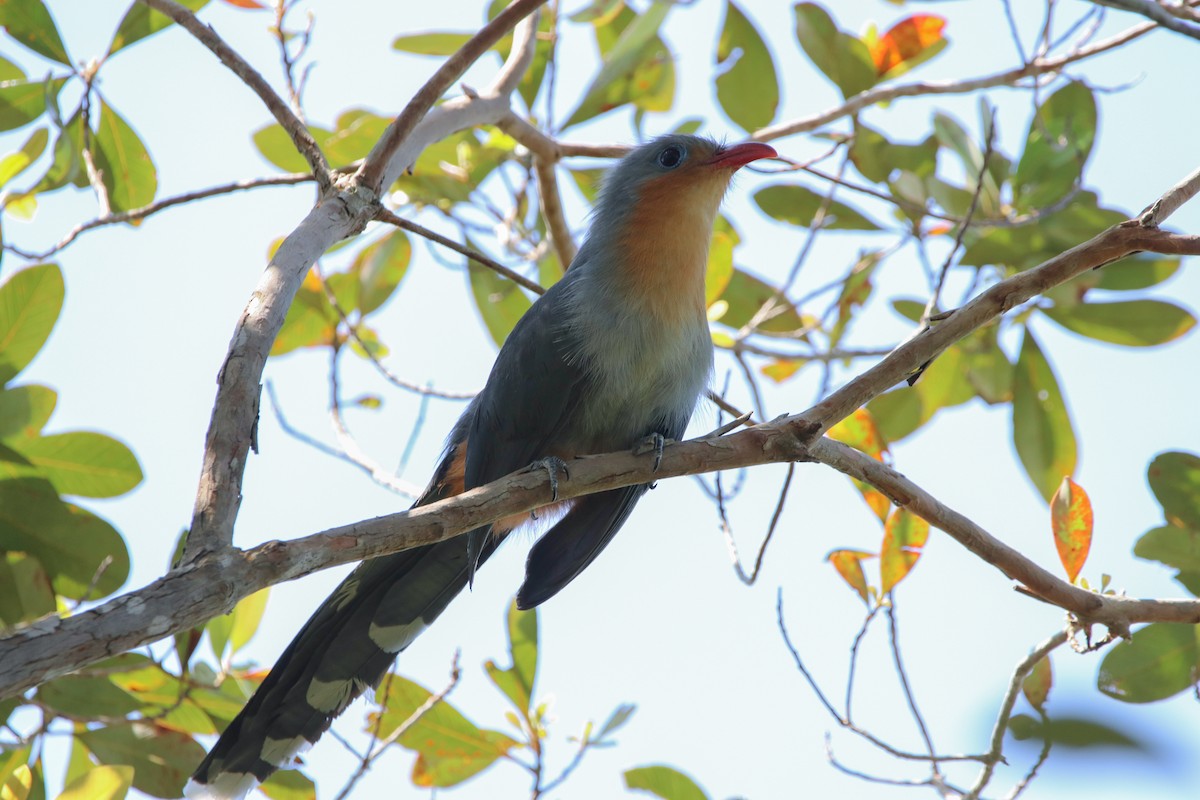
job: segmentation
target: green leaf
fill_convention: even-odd
[[[6,58],[0,56],[0,82],[4,82],[22,80],[27,77],[23,70],[16,64]]]
[[[1125,291],[1145,289],[1163,282],[1175,274],[1181,265],[1181,258],[1174,256],[1165,256],[1150,254],[1139,254],[1124,258],[1111,264],[1106,265],[1098,271],[1099,278],[1094,288],[1115,291]]]
[[[21,127],[41,117],[47,109],[49,103],[53,103],[66,80],[61,78],[51,78],[41,81],[16,80],[0,82],[0,131],[7,131]]]
[[[711,307],[725,291],[734,273],[733,258],[733,251],[740,241],[738,233],[723,215],[718,215],[710,242],[705,278],[705,299],[706,307]]]
[[[124,800],[133,782],[135,770],[132,766],[122,765],[115,766],[101,765],[93,767],[67,785],[56,800]]]
[[[335,129],[324,138],[316,140],[332,166],[336,167],[347,165],[366,156],[374,145],[381,139],[391,121],[387,118],[361,109],[350,109],[340,114],[336,120]],[[310,171],[306,161],[298,171]],[[287,141],[293,152],[296,148],[289,137]],[[314,130],[314,137],[318,133]]]
[[[78,600],[91,586],[90,599],[100,598],[117,590],[128,577],[129,556],[123,539],[111,525],[89,512],[61,501],[48,481],[34,478],[0,480],[0,550],[25,552],[38,559],[52,579],[57,593]]]
[[[1053,321],[1075,333],[1102,341],[1129,346],[1151,346],[1163,344],[1183,336],[1195,326],[1196,320],[1188,311],[1174,304],[1162,301],[1146,299],[1129,301],[1101,303],[1089,302],[1067,307],[1052,306],[1041,310]]]
[[[1191,530],[1172,525],[1168,525],[1152,529],[1142,536],[1135,545],[1134,554],[1141,558],[1158,561],[1184,572],[1200,572],[1200,530]]]
[[[625,784],[628,789],[643,791],[665,800],[708,800],[708,796],[698,784],[687,775],[671,767],[663,765],[652,765],[628,770],[623,773]]]
[[[43,264],[30,267],[13,274],[0,289],[0,384],[5,384],[18,374],[34,357],[46,341],[59,315],[65,292],[61,270],[54,264]]]
[[[252,140],[262,156],[270,163],[286,173],[305,173],[311,171],[308,162],[297,150],[289,134],[277,123],[260,129],[252,135]],[[309,130],[315,141],[319,143],[329,138],[333,134],[329,130],[309,125]]]
[[[1152,702],[1168,698],[1191,688],[1200,676],[1200,645],[1197,640],[1200,626],[1176,623],[1155,623],[1142,628],[1134,633],[1130,641],[1122,641],[1108,651],[1099,669],[1097,684],[1100,691],[1119,700],[1132,703]]]
[[[148,152],[134,130],[110,107],[103,101],[95,139],[95,159],[113,211],[126,211],[147,205],[153,201],[157,190],[156,170]]]
[[[794,6],[796,25],[796,35],[802,48],[813,64],[835,84],[846,98],[870,88],[876,84],[878,77],[867,46],[858,38],[840,31],[827,12],[821,7],[812,3],[800,3]]]
[[[849,157],[860,173],[871,182],[884,183],[896,169],[904,170],[922,178],[933,175],[936,170],[938,146],[936,138],[931,136],[919,144],[898,144],[890,141],[882,134],[856,120],[853,141],[849,150]]]
[[[232,645],[230,653],[235,653],[247,644],[257,630],[268,600],[269,589],[265,588],[242,599],[230,613],[212,618],[206,625],[215,659],[223,661],[227,645]]]
[[[445,32],[429,32],[416,34],[402,35],[394,39],[391,46],[394,50],[422,55],[427,55],[443,57],[452,55],[460,49],[471,37],[473,33]]]
[[[1014,443],[1022,463],[1033,484],[1047,501],[1052,498],[1063,476],[1074,476],[1076,464],[1076,439],[1065,403],[1052,369],[1030,331],[1026,329],[1023,342],[1013,374],[1012,422]]]
[[[134,2],[121,20],[108,51],[110,55],[173,24],[172,19],[140,2]],[[196,13],[207,4],[210,0],[176,0],[183,6]]]
[[[92,432],[72,432],[47,436],[40,436],[19,442],[19,451],[34,465],[34,469],[14,465],[0,464],[0,478],[17,476],[38,475],[49,480],[59,494],[99,498],[115,497],[130,491],[140,483],[143,476],[136,457],[124,444],[103,434]]]
[[[0,159],[0,187],[4,186],[30,166],[44,151],[49,139],[49,130],[45,128],[39,128],[31,134],[22,147]]]
[[[195,766],[205,755],[204,749],[185,734],[140,724],[100,728],[81,732],[76,735],[92,753],[103,763],[128,765],[134,767],[133,788],[158,798],[175,798],[181,795],[184,784]]]
[[[1148,467],[1148,481],[1169,522],[1196,531],[1200,531],[1200,458],[1196,454],[1184,452],[1165,452],[1156,456]]]
[[[1046,99],[1035,114],[1028,131],[1024,150],[1018,164],[1013,183],[1015,206],[1018,213],[1025,213],[1052,205],[1066,196],[1080,179],[1094,141],[1097,122],[1097,109],[1091,90],[1083,83],[1072,81]]]
[[[499,732],[479,729],[446,701],[442,700],[436,704],[406,731],[398,740],[402,746],[419,753],[412,775],[413,784],[423,787],[448,787],[462,782],[485,769],[519,743]],[[384,680],[383,716],[378,721],[379,736],[386,737],[411,717],[432,696],[428,689],[397,675],[388,675]]]
[[[409,239],[403,231],[398,229],[388,233],[381,239],[364,248],[355,258],[350,271],[357,276],[359,287],[358,309],[364,316],[381,307],[391,296],[405,275],[412,257],[412,247]]]
[[[727,0],[725,20],[717,46],[715,61],[718,68],[725,67],[716,78],[717,98],[722,108],[731,120],[748,132],[768,125],[775,117],[779,99],[779,89],[776,68],[770,52],[761,35],[746,15],[731,0]]]
[[[1001,265],[1012,271],[1025,270],[1061,253],[1092,237],[1115,224],[1124,221],[1125,215],[1112,210],[1099,208],[1095,193],[1081,191],[1074,195],[1071,202],[1061,209],[1024,225],[984,229],[967,239],[969,243],[959,261],[961,265],[982,266],[990,264]]]
[[[71,67],[71,61],[52,17],[41,0],[0,0],[0,24],[13,39],[37,53],[45,57]]]
[[[653,0],[645,12],[638,16],[626,7],[615,18],[595,21],[597,39],[601,49],[603,65],[588,87],[581,102],[562,127],[566,128],[630,102],[645,111],[666,111],[672,106],[675,82],[673,60],[670,52],[657,34],[674,4],[663,0]],[[614,27],[621,31],[615,40],[609,38]]]
[[[273,773],[258,787],[260,792],[272,800],[317,800],[316,788],[313,781],[297,769],[283,769]]]
[[[503,669],[490,660],[485,663],[485,670],[493,682],[508,698],[523,717],[529,718],[537,668],[538,624],[536,610],[518,611],[514,600],[510,605],[507,615],[507,624],[509,640],[509,649],[512,666]]]
[[[906,437],[931,420],[938,410],[964,403],[975,396],[975,388],[969,380],[968,360],[963,348],[957,345],[949,348],[930,365],[914,386],[897,388],[877,397],[868,403],[867,409],[875,418],[880,431],[888,442],[896,442]],[[896,301],[897,306],[906,301]],[[916,311],[918,318],[921,310]]]
[[[1148,750],[1145,743],[1101,721],[1075,717],[1057,717],[1044,722],[1024,714],[1017,714],[1009,720],[1009,729],[1016,740],[1048,740],[1055,746],[1079,749],[1101,747],[1118,747],[1136,750]]]
[[[279,356],[304,347],[330,346],[334,343],[339,317],[330,302],[315,271],[309,271],[295,296],[270,351],[270,356]]]
[[[632,704],[622,704],[615,709],[591,741],[599,743],[604,742],[608,737],[626,724],[636,710],[636,705]]]
[[[999,212],[1000,200],[999,186],[991,171],[991,159],[988,171],[983,171],[984,159],[983,150],[956,120],[942,113],[934,113],[934,132],[939,142],[945,147],[956,153],[962,161],[967,181],[966,194],[966,203],[942,203],[943,207],[953,214],[963,216],[968,209],[970,198],[976,191],[976,184],[982,171],[982,187],[979,191],[979,209],[989,216],[994,216]]]
[[[56,405],[57,395],[54,390],[44,386],[33,384],[13,387],[0,391],[0,440],[14,438],[31,438],[37,435],[49,419]]]
[[[123,717],[139,709],[142,703],[115,685],[106,677],[67,675],[43,684],[37,690],[37,701],[68,717],[89,718],[104,716]]]
[[[533,304],[517,284],[506,279],[489,269],[469,260],[467,264],[470,285],[473,297],[482,319],[497,346],[501,346],[517,322]]]
[[[36,558],[17,552],[0,553],[0,628],[10,627],[56,612],[56,603],[53,586],[48,574]]]
[[[63,127],[56,140],[52,162],[40,180],[29,191],[29,195],[52,191],[71,183],[81,188],[88,186],[86,172],[83,165],[82,156],[84,144],[85,128],[81,112],[77,110]]]
[[[747,325],[768,302],[773,303],[771,312],[758,326],[758,330],[775,333],[789,333],[804,329],[807,324],[792,303],[785,297],[779,297],[776,289],[760,279],[741,270],[735,269],[720,299],[726,304],[726,312],[716,321],[735,330]]]
[[[879,230],[879,225],[844,203],[834,200],[826,204],[826,197],[804,186],[793,184],[775,184],[758,190],[753,196],[756,203],[765,214],[779,221],[807,228],[812,226],[819,210],[823,205],[827,208],[821,224],[822,229],[833,230]]]

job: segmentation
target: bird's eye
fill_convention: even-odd
[[[663,149],[657,156],[657,163],[661,166],[667,169],[672,169],[678,166],[682,162],[684,155],[683,151],[679,146],[672,145]]]

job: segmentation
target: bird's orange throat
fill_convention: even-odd
[[[664,324],[675,325],[705,317],[705,276],[714,218],[726,185],[709,174],[668,175],[645,182],[633,203],[620,232],[619,241],[623,256],[621,276],[630,302],[639,305],[641,311],[657,316]]]

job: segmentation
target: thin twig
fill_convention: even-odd
[[[378,739],[383,717],[382,703],[377,721],[372,733],[372,741],[366,753],[362,756],[359,766],[336,796],[334,800],[346,800],[358,782],[370,769],[373,763],[385,749],[405,734],[436,706],[444,700],[458,684],[461,678],[461,670],[459,665],[460,651],[456,650],[452,660],[450,681],[442,690],[432,695],[411,713],[409,717],[382,740]]]
[[[937,755],[930,733],[917,703],[904,667],[900,649],[894,592],[888,595],[892,604],[886,609],[889,623],[889,640],[898,679],[911,714],[916,724],[929,756],[934,779],[941,775]]]
[[[990,739],[990,745],[978,777],[963,800],[976,800],[990,781],[995,769],[996,764],[1003,762],[1003,742],[1015,703],[1021,691],[1022,683],[1039,661],[1046,657],[1054,650],[1066,643],[1069,634],[1065,631],[1058,631],[1038,645],[1033,651],[1019,662],[1014,670],[994,723]]]
[[[170,207],[216,196],[267,186],[294,185],[315,180],[312,175],[305,173],[282,175],[242,180],[189,192],[163,199],[135,209],[104,215],[83,223],[79,223],[67,232],[59,242],[49,249],[40,252],[26,251],[8,244],[3,245],[4,249],[29,260],[42,260],[52,256],[69,245],[82,233],[96,228],[141,220]]]
[[[961,246],[966,232],[970,229],[972,220],[976,212],[990,165],[990,161],[994,151],[995,133],[996,126],[993,113],[989,107],[988,111],[990,119],[986,126],[985,145],[976,179],[976,183],[966,215],[960,223],[953,243],[937,275],[937,281],[922,313],[921,324],[928,326],[940,299],[941,294],[955,255]]]
[[[1037,58],[1021,67],[971,79],[937,82],[921,82],[873,88],[859,93],[837,106],[815,115],[774,125],[754,131],[751,138],[767,141],[814,130],[838,119],[844,118],[873,105],[906,97],[969,93],[996,86],[1013,85],[1025,78],[1056,73],[1071,64],[1122,46],[1150,32],[1158,27],[1154,22],[1134,26],[1121,33],[1094,45],[1054,58]]]
[[[188,9],[173,0],[139,0],[146,5],[166,15],[190,33],[213,53],[259,97],[278,122],[289,135],[297,149],[309,165],[313,176],[324,194],[331,186],[328,163],[316,142],[302,121],[254,68],[232,48],[209,26],[203,23]]]
[[[546,289],[534,281],[480,253],[421,225],[401,217],[385,209],[380,209],[374,217],[379,221],[384,222],[414,233],[452,250],[464,256],[531,291],[539,295],[544,294]]]

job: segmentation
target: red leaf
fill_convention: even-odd
[[[915,14],[899,22],[876,40],[870,43],[869,50],[878,75],[883,76],[904,62],[913,61],[943,40],[942,33],[946,24],[945,19],[937,15],[923,14]]]
[[[1085,491],[1068,476],[1064,476],[1063,480],[1051,501],[1051,518],[1056,548],[1069,580],[1074,583],[1088,557],[1093,529],[1093,513],[1090,501]]]
[[[861,562],[865,559],[878,557],[876,554],[857,550],[842,549],[832,551],[826,556],[826,560],[832,565],[849,586],[857,592],[864,602],[868,602],[869,590]]]
[[[881,550],[881,590],[883,594],[889,593],[911,570],[917,561],[927,540],[930,527],[926,521],[904,508],[898,508],[889,517],[885,525],[885,533]]]

